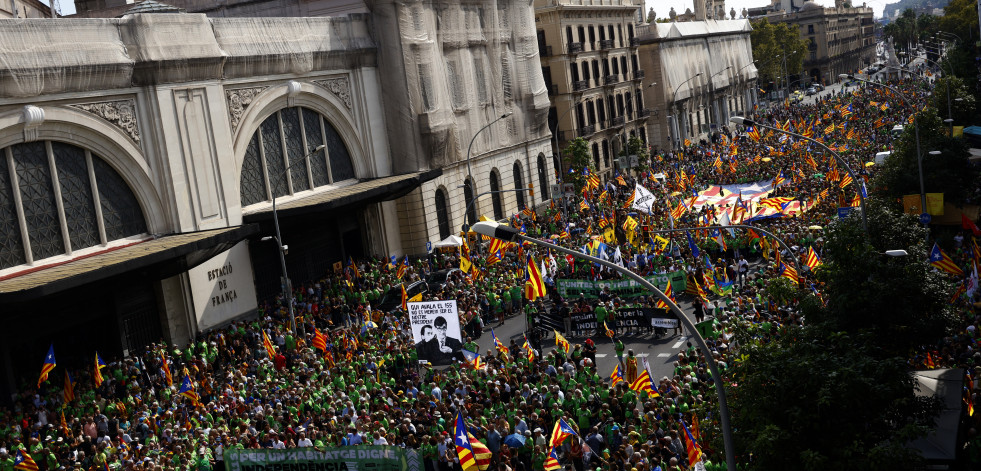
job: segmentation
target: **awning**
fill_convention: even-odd
[[[154,274],[161,279],[181,273],[202,263],[233,246],[240,241],[258,232],[258,225],[252,224],[227,228],[163,236],[153,239],[16,276],[0,281],[0,303],[28,301],[139,269]]]
[[[361,205],[396,199],[405,195],[427,181],[434,179],[442,174],[442,168],[432,170],[365,180],[355,184],[336,189],[313,194],[309,196],[278,204],[277,211],[281,217],[298,215],[337,209],[356,204]],[[255,222],[272,218],[272,206],[267,206],[253,212],[247,212],[244,216],[245,222]]]

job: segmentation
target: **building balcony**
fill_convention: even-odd
[[[545,46],[539,48],[539,52],[541,57],[548,57],[552,56],[552,46]]]
[[[619,77],[618,73],[613,75],[608,75],[604,77],[604,85],[610,85],[615,84],[619,82]]]
[[[639,45],[639,38],[635,37],[629,39],[629,43],[630,47],[638,47]]]
[[[579,81],[575,81],[572,83],[573,87],[573,91],[581,91],[585,90],[590,87],[589,86],[588,80],[583,80]]]
[[[577,137],[586,137],[590,136],[595,133],[595,125],[589,125],[582,127],[577,130]]]
[[[646,108],[639,110],[637,114],[638,115],[638,119],[644,119],[648,118],[651,114],[651,109],[647,108]]]
[[[625,118],[623,116],[619,116],[614,118],[611,120],[611,127],[614,127],[623,126],[625,122]]]
[[[581,42],[577,42],[573,43],[569,43],[568,46],[568,53],[571,54],[577,54],[582,52],[583,50],[583,43]]]
[[[638,69],[634,71],[634,80],[642,80],[645,76],[645,71],[642,69]]]
[[[605,40],[600,40],[600,49],[612,49],[614,46],[614,40],[612,39],[607,39]]]

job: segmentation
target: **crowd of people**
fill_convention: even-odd
[[[461,267],[461,252],[438,254],[405,266],[382,259],[355,260],[342,271],[297,286],[294,298],[297,332],[292,332],[283,298],[263,303],[258,317],[205,333],[188,346],[153,344],[142,354],[112,361],[101,371],[104,381],[96,388],[93,370],[72,371],[75,397],[68,401],[55,375],[38,388],[26,383],[10,408],[0,409],[0,471],[12,468],[18,453],[28,453],[41,470],[200,470],[223,469],[225,450],[386,445],[416,449],[428,470],[461,469],[453,434],[456,417],[462,414],[470,432],[490,450],[492,470],[543,470],[551,452],[549,436],[560,418],[578,432],[553,451],[562,469],[647,471],[691,468],[689,434],[696,440],[707,469],[724,469],[723,452],[711,446],[719,430],[714,382],[700,353],[691,346],[678,352],[673,373],[653,379],[653,392],[634,391],[629,385],[645,368],[620,339],[628,331],[616,325],[616,309],[632,305],[657,309],[657,299],[608,294],[595,299],[563,298],[554,287],[555,280],[614,278],[614,273],[520,244],[489,257],[470,254],[471,270],[451,274],[446,281],[422,294],[422,300],[456,300],[465,337],[462,348],[477,352],[477,337],[512,316],[525,316],[532,326],[546,314],[561,320],[580,313],[603,318],[615,337],[611,343],[623,365],[624,382],[595,367],[597,344],[608,332],[564,332],[577,343],[566,350],[532,338],[526,345],[511,341],[483,352],[479,369],[464,361],[444,368],[421,365],[405,314],[399,306],[387,313],[374,309],[386,294],[438,270]],[[737,330],[760,336],[778,335],[781,326],[801,322],[792,302],[778,303],[763,292],[765,280],[788,275],[790,259],[822,254],[820,226],[828,225],[839,207],[851,205],[858,181],[843,185],[844,169],[813,145],[769,131],[727,129],[708,140],[651,156],[649,168],[596,185],[586,181],[579,210],[565,215],[553,207],[514,215],[514,224],[530,234],[578,248],[602,239],[605,254],[617,251],[625,266],[645,275],[683,270],[688,274],[688,292],[673,294],[684,304],[695,304],[697,316],[713,321],[706,339],[723,373],[733,360]],[[891,148],[890,127],[904,121],[929,91],[926,81],[908,80],[891,84],[916,100],[910,104],[875,87],[854,87],[816,101],[757,111],[758,122],[814,136],[838,151],[861,180],[876,168],[864,165],[875,152]],[[722,233],[722,240],[706,231],[670,237],[668,246],[658,245],[656,230],[714,223],[725,210],[710,203],[696,204],[699,192],[712,185],[773,182],[769,198],[788,197],[801,203],[799,212],[754,221],[787,242],[789,251],[754,233]],[[938,365],[981,365],[981,354],[971,349],[981,333],[966,292],[957,301],[964,309],[965,331],[934,351],[932,358]],[[548,297],[526,301],[523,270],[528,254],[545,263]],[[649,215],[630,208],[636,184],[654,193],[656,203]],[[951,253],[966,268],[976,246],[970,237]],[[809,269],[799,266],[799,282],[821,289]],[[314,347],[316,333],[326,336],[326,352]],[[637,221],[636,228],[623,229],[628,217]],[[754,212],[751,200],[741,220]]]

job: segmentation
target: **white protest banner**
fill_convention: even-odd
[[[631,208],[643,211],[651,215],[651,209],[655,198],[653,194],[644,187],[638,184],[637,183],[634,194],[634,200]]]
[[[419,361],[431,363],[436,366],[447,365],[463,358],[462,351],[463,347],[456,300],[441,301],[415,302],[407,303],[408,312]]]

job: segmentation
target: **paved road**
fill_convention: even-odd
[[[658,339],[653,338],[649,335],[622,336],[626,349],[633,349],[636,356],[648,359],[655,380],[673,375],[673,363],[677,358],[678,351],[687,347],[688,335],[671,336],[670,329],[668,335]],[[601,377],[608,377],[618,360],[611,340],[603,334],[592,338],[597,347],[596,364]],[[492,324],[495,333],[502,342],[508,344],[511,336],[520,336],[525,330],[524,315],[508,318],[504,326],[498,327],[496,323]],[[477,341],[482,353],[494,348],[489,326],[482,337]],[[690,320],[694,323],[691,302],[680,302],[679,306],[683,309]],[[553,337],[542,342],[545,355],[556,347]],[[586,338],[567,337],[573,345],[584,342]],[[519,338],[518,345],[523,342]]]

